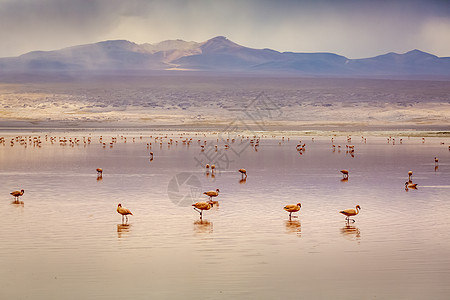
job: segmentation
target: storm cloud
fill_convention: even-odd
[[[340,0],[287,0],[275,1],[263,0],[223,1],[201,0],[150,1],[144,0],[0,0],[0,56],[15,56],[34,50],[49,50],[110,39],[124,39],[139,43],[154,43],[169,39],[180,39],[200,42],[218,35],[223,35],[240,44],[256,48],[270,48],[281,51],[310,52],[332,52],[352,58],[368,57],[392,51],[402,53],[416,48],[440,56],[450,56],[450,2],[434,0],[396,1]]]

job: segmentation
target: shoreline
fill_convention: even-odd
[[[25,133],[42,133],[59,132],[82,133],[90,132],[91,133],[111,133],[115,132],[119,133],[138,134],[148,133],[157,134],[175,133],[221,135],[220,134],[232,135],[234,134],[253,135],[288,136],[308,136],[312,137],[335,136],[373,136],[424,137],[439,137],[450,138],[450,130],[419,129],[403,128],[389,128],[367,129],[345,128],[335,129],[337,128],[325,128],[317,129],[269,128],[265,130],[256,129],[242,129],[228,130],[224,127],[196,127],[188,126],[184,127],[175,125],[171,126],[161,125],[153,126],[129,126],[99,127],[79,126],[75,127],[63,126],[53,127],[13,126],[0,126],[0,134]]]

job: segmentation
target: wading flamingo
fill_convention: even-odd
[[[14,191],[10,193],[13,197],[14,196],[16,202],[18,202],[19,201],[19,197],[22,196],[23,196],[24,192],[23,188],[21,191]]]
[[[416,184],[411,183],[413,182],[405,182],[405,188],[408,189],[408,188],[413,189],[417,189],[417,184],[418,186],[417,182]]]
[[[408,173],[408,182],[411,183],[412,183],[412,177],[413,173],[414,172],[410,171]]]
[[[204,192],[203,194],[207,195],[210,199],[210,201],[212,201],[212,197],[217,197],[219,194],[220,190],[218,189],[215,190],[217,191],[212,191]]]
[[[299,211],[301,207],[301,203],[296,203],[298,204],[293,204],[287,205],[284,207],[284,211],[285,210],[290,213],[289,216],[290,219],[293,212],[297,212]],[[298,216],[293,216],[296,217]]]
[[[247,177],[246,169],[242,169],[244,168],[237,170],[242,174],[242,178],[244,178],[244,174],[246,179]]]
[[[194,210],[195,210],[200,213],[200,218],[202,218],[203,209],[204,210],[208,210],[212,208],[213,206],[213,202],[211,201],[207,202],[198,202],[191,205],[194,206]]]
[[[126,215],[133,215],[130,210],[124,207],[119,203],[117,207],[117,212],[122,215],[122,222],[123,224],[124,215],[126,219],[126,222],[128,222],[128,216]]]
[[[354,216],[358,214],[360,209],[361,209],[359,205],[356,205],[356,210],[354,209],[347,209],[339,212],[347,216],[346,219],[348,223],[351,220],[354,222],[356,221],[353,219],[350,219],[350,216]]]

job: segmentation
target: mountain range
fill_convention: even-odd
[[[218,36],[204,42],[189,42],[181,40],[170,40],[161,42],[157,44],[138,44],[124,40],[114,40],[76,46],[53,51],[33,51],[17,57],[0,58],[0,73],[5,74],[11,73],[70,72],[108,72],[115,73],[141,71],[201,71],[227,73],[268,74],[272,75],[279,74],[305,76],[336,76],[353,77],[357,76],[372,77],[406,76],[421,77],[441,77],[450,78],[450,57],[439,57],[416,49],[403,54],[389,53],[371,58],[357,59],[350,59],[343,56],[331,53],[308,53],[280,52],[269,49],[254,49],[239,45],[222,36]]]

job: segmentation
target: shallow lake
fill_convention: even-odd
[[[368,137],[366,142],[359,136],[352,136],[355,154],[346,152],[347,137],[336,136],[332,146],[331,137],[290,136],[290,140],[272,136],[262,137],[256,150],[247,137],[218,135],[142,132],[29,132],[23,133],[2,132],[6,142],[0,145],[0,197],[2,205],[2,222],[0,228],[0,299],[326,299],[448,299],[450,295],[450,162],[449,139],[427,137],[424,143],[420,137],[395,137],[395,145],[385,137]],[[208,200],[202,192],[220,188],[217,205],[203,214],[203,220],[191,207],[192,202]],[[347,224],[341,210],[357,206],[362,207],[354,222]],[[300,202],[302,206],[298,216],[290,220],[283,206]],[[128,223],[123,224],[116,209],[118,202],[132,211]],[[410,169],[418,189],[404,190]],[[9,193],[21,189],[26,191],[17,204]],[[17,141],[11,147],[10,140],[17,135],[27,136],[26,146]],[[78,145],[60,144],[62,138],[80,138]],[[39,135],[42,142],[40,148],[27,140]],[[205,163],[216,164],[215,175],[204,168]],[[341,169],[349,170],[349,180],[342,181]],[[241,180],[240,168],[247,169],[247,180]],[[296,144],[306,143],[305,151],[296,151]],[[99,179],[95,168],[103,168],[103,175]],[[91,137],[91,144],[84,144],[83,138]],[[439,157],[439,166],[435,167],[434,157]],[[111,137],[118,140],[110,147]],[[189,145],[182,140],[193,138]],[[49,141],[52,136],[57,137],[53,144]],[[206,139],[205,151],[200,151]]]

